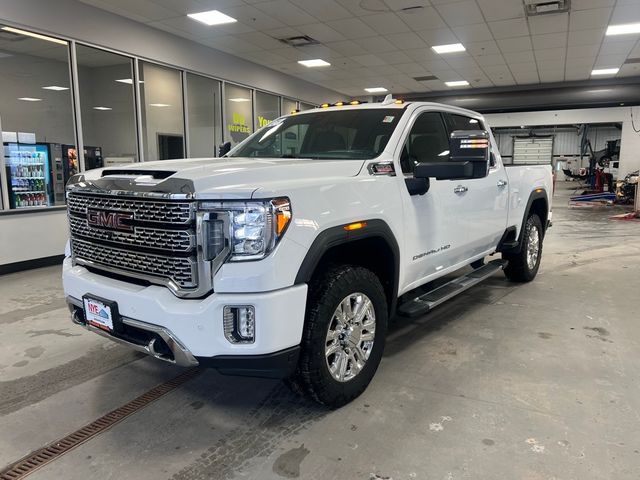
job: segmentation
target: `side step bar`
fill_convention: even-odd
[[[496,272],[505,268],[507,262],[504,260],[494,260],[479,268],[467,274],[457,278],[429,292],[423,294],[411,300],[405,302],[398,307],[398,314],[403,316],[412,317],[426,314],[432,309],[477,284],[490,277]]]

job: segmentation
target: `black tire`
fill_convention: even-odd
[[[525,224],[522,239],[520,252],[513,254],[503,253],[503,259],[507,260],[508,264],[504,270],[505,275],[510,281],[517,282],[528,282],[533,280],[536,276],[539,269],[542,254],[542,250],[544,231],[540,217],[536,214],[530,214]],[[530,238],[535,234],[534,229],[537,229],[537,242],[538,246],[537,257],[534,263],[530,264],[528,260]]]
[[[302,392],[316,402],[334,408],[345,405],[357,397],[366,389],[373,377],[380,363],[384,349],[387,330],[388,314],[387,300],[381,283],[377,276],[369,270],[358,266],[340,265],[329,268],[310,283],[305,322],[302,338],[300,356],[298,366],[292,378],[286,382],[295,393]],[[330,371],[325,351],[327,344],[327,334],[333,321],[334,312],[345,298],[354,293],[362,293],[370,299],[375,316],[375,327],[373,344],[369,356],[361,370],[352,379],[340,382],[333,377]]]

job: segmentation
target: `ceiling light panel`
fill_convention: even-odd
[[[205,24],[210,26],[233,23],[238,21],[234,18],[229,16],[217,10],[211,10],[197,13],[187,14],[188,17]]]
[[[42,87],[42,89],[56,91],[62,91],[69,90],[69,88],[55,85],[50,85],[52,86],[46,86]]]
[[[42,99],[33,97],[19,97],[18,100],[32,102],[37,102],[42,101]]]
[[[370,88],[365,88],[364,90],[370,93],[383,93],[388,91],[389,90],[383,87],[368,87]]]
[[[69,45],[66,41],[39,34],[11,27],[5,27],[2,27],[2,30],[39,39],[62,45]]]
[[[613,25],[609,25],[606,32],[607,36],[615,35],[634,34],[640,34],[640,23],[631,23],[629,24]]]
[[[453,43],[455,44],[439,45],[430,47],[437,53],[442,54],[467,51],[463,44],[459,43]]]
[[[100,106],[96,106],[92,108],[95,110],[104,111],[108,111],[113,109],[109,107]]]
[[[312,59],[310,60],[304,60],[298,61],[298,63],[306,67],[311,68],[328,66],[332,65],[330,63],[325,61],[321,59]]]
[[[591,75],[614,75],[618,73],[619,69],[620,68],[607,68],[603,69],[596,69],[592,70]]]
[[[444,84],[450,87],[456,87],[469,86],[469,82],[465,80],[460,80],[462,81],[448,81]]]

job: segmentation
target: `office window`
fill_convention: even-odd
[[[287,98],[282,98],[282,114],[285,115],[291,114],[294,111],[298,109],[298,105],[297,101]]]
[[[68,176],[78,171],[72,110],[71,84],[69,76],[69,47],[66,42],[52,37],[43,36],[33,37],[29,32],[0,25],[1,32],[0,39],[0,128],[2,135],[2,146],[0,154],[0,173],[2,189],[2,206],[6,209],[40,208],[65,204],[64,185]]]
[[[230,141],[232,145],[236,145],[248,137],[253,131],[252,121],[253,115],[252,93],[250,89],[230,84],[225,84],[225,134],[227,141]]]
[[[77,60],[85,169],[90,169],[137,162],[137,136],[136,132],[132,62],[130,58],[85,46],[77,46],[76,50]]]
[[[223,143],[222,138],[220,96],[220,82],[194,74],[186,73],[186,85],[188,112],[188,128],[189,156],[193,158],[202,157],[213,157],[217,156],[219,146]]]
[[[256,105],[255,109],[256,123],[257,129],[267,125],[280,116],[280,97],[262,92],[256,92]]]
[[[177,70],[145,62],[140,62],[140,81],[143,136],[143,143],[146,161],[184,158],[184,119],[183,114],[181,73]]]

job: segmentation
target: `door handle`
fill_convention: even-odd
[[[459,185],[454,188],[454,193],[458,194],[462,194],[467,192],[468,191],[468,187],[461,185]]]
[[[500,179],[499,181],[498,179],[497,185],[500,189],[501,188],[506,186],[508,182],[506,180]]]

